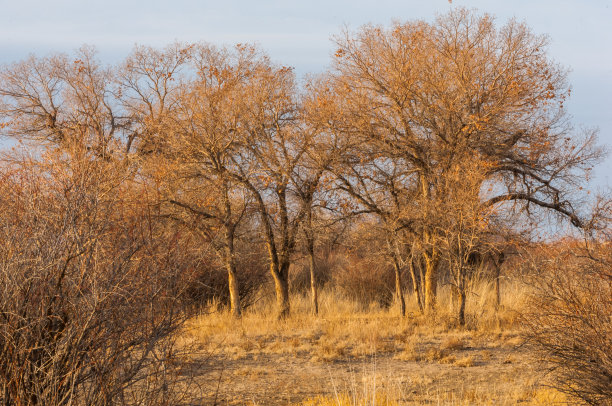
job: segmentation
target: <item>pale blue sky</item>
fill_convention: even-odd
[[[567,106],[577,126],[599,127],[601,142],[612,146],[612,0],[516,0],[512,1],[456,0],[451,4],[446,0],[342,0],[282,1],[278,0],[240,1],[153,0],[147,1],[113,0],[102,1],[80,0],[0,0],[0,63],[9,63],[23,58],[32,53],[44,55],[50,52],[69,52],[86,43],[97,47],[101,59],[106,62],[117,62],[127,55],[134,44],[162,46],[174,41],[206,41],[227,45],[243,42],[255,42],[262,46],[276,62],[295,67],[298,75],[325,70],[334,46],[329,38],[340,32],[342,26],[356,28],[365,23],[387,24],[393,20],[424,19],[431,22],[437,13],[444,13],[453,7],[464,6],[493,14],[501,25],[511,16],[526,21],[536,33],[547,33],[551,39],[550,54],[561,64],[572,69],[569,79],[573,87],[572,99]],[[596,172],[598,185],[612,185],[612,156]]]

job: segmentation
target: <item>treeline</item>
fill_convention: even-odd
[[[197,298],[203,269],[225,269],[231,313],[238,318],[262,277],[256,270],[267,266],[274,282],[279,318],[290,315],[290,269],[298,255],[307,263],[313,311],[317,313],[318,263],[330,247],[364,261],[375,254],[392,270],[395,293],[401,313],[405,314],[404,291],[408,284],[423,314],[434,313],[439,280],[451,285],[457,302],[459,324],[465,324],[465,303],[471,276],[486,262],[498,269],[516,238],[544,213],[551,213],[581,229],[594,229],[597,221],[578,210],[580,184],[602,154],[593,132],[578,134],[572,130],[563,105],[570,92],[565,70],[547,56],[547,38],[533,34],[526,25],[513,21],[497,29],[491,17],[459,9],[430,22],[395,23],[389,27],[369,26],[338,36],[329,72],[298,82],[292,68],[274,64],[264,52],[251,44],[225,48],[204,43],[174,44],[162,49],[139,46],[118,66],[102,65],[88,46],[71,55],[34,56],[0,70],[0,123],[2,135],[18,140],[21,144],[4,155],[1,177],[2,231],[2,352],[14,367],[28,365],[18,375],[3,367],[4,399],[21,399],[22,404],[55,404],[71,397],[80,383],[86,382],[88,404],[107,401],[133,383],[132,377],[151,372],[144,363],[157,341],[170,336],[183,317],[190,298]],[[361,239],[360,253],[351,252],[348,239]],[[62,379],[52,380],[46,371],[52,367]],[[39,342],[50,344],[38,354]]]
[[[434,310],[440,261],[444,260],[452,270],[454,284],[462,295],[466,267],[502,227],[495,224],[508,213],[539,206],[560,213],[578,227],[585,225],[569,198],[600,153],[591,133],[581,138],[572,133],[562,107],[569,92],[565,71],[546,56],[546,38],[532,34],[526,26],[512,21],[498,30],[490,17],[459,10],[430,23],[412,22],[386,28],[371,26],[338,37],[331,71],[298,87],[292,68],[276,65],[258,48],[243,44],[227,50],[207,44],[173,45],[161,50],[139,46],[120,66],[101,66],[91,49],[83,47],[73,59],[65,55],[27,59],[2,70],[2,98],[3,134],[34,141],[42,148],[63,152],[62,160],[77,150],[92,160],[113,162],[157,198],[156,213],[186,226],[218,251],[227,271],[233,314],[240,315],[236,248],[252,229],[264,239],[281,317],[289,313],[288,274],[298,240],[302,238],[315,269],[315,243],[327,224],[360,214],[374,220],[382,228],[389,257],[395,268],[399,290],[401,269],[410,266],[418,300],[424,310]]]

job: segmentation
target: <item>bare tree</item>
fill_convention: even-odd
[[[205,240],[212,243],[227,269],[231,313],[240,318],[241,310],[237,273],[236,240],[239,225],[249,207],[249,194],[235,177],[238,172],[236,164],[242,147],[239,128],[248,113],[247,106],[242,97],[245,90],[249,86],[260,62],[254,48],[240,47],[232,51],[203,44],[191,46],[179,52],[190,64],[182,69],[192,72],[191,77],[183,80],[179,87],[173,89],[171,106],[147,108],[147,113],[165,109],[157,120],[150,120],[143,116],[139,120],[145,124],[141,143],[147,151],[154,144],[155,151],[143,152],[146,162],[147,172],[156,182],[168,203],[178,210],[169,210],[167,215],[188,226]],[[156,106],[162,103],[157,99],[167,99],[154,92],[155,100],[149,104]],[[166,62],[163,57],[157,55],[157,63],[163,66]],[[148,122],[153,122],[153,128],[147,129]],[[173,68],[177,58],[171,58]]]
[[[0,72],[0,113],[3,117],[2,135],[37,141],[49,145],[68,147],[75,142],[83,144],[100,158],[106,159],[120,149],[125,121],[119,114],[114,91],[112,70],[101,67],[95,58],[95,51],[84,46],[72,59],[65,55],[57,55],[45,58],[30,58],[7,67]]]
[[[300,114],[300,131],[304,134],[305,152],[291,175],[296,197],[305,214],[302,224],[304,243],[307,253],[309,265],[311,301],[313,314],[318,314],[318,302],[317,269],[315,249],[318,237],[326,228],[329,232],[329,226],[342,219],[338,215],[334,193],[334,185],[329,172],[332,162],[336,160],[338,151],[329,141],[333,136],[321,122],[322,118],[319,112],[320,102],[319,94],[321,86],[320,78],[313,78],[307,86],[307,91],[302,96]]]
[[[297,193],[293,182],[297,179],[294,175],[310,143],[310,132],[301,130],[297,122],[299,109],[294,74],[291,68],[272,65],[266,57],[262,57],[242,95],[247,104],[246,109],[247,113],[237,124],[242,146],[240,155],[234,160],[238,171],[234,176],[250,193],[254,201],[255,210],[259,213],[260,227],[268,250],[271,272],[275,285],[279,318],[285,318],[290,312],[289,291],[289,270],[296,245],[297,232],[306,214],[305,206],[296,199]]]
[[[421,209],[410,214],[411,220],[403,222],[415,234],[422,245],[420,253],[425,271],[425,306],[430,310],[435,307],[437,272],[440,254],[436,244],[436,209],[446,196],[438,186],[445,173],[460,160],[472,156],[491,163],[481,185],[494,185],[481,204],[493,207],[509,202],[517,209],[531,210],[536,207],[554,211],[580,227],[584,223],[571,200],[579,177],[600,157],[600,150],[594,146],[595,133],[588,133],[583,137],[575,136],[567,120],[563,104],[569,94],[565,71],[546,55],[546,37],[534,35],[526,25],[512,21],[497,30],[490,16],[459,9],[440,17],[432,24],[419,21],[395,24],[388,29],[376,26],[365,26],[356,33],[346,33],[336,40],[338,46],[330,81],[330,89],[338,106],[330,126],[369,154],[358,159],[370,165],[385,159],[403,170],[402,188],[410,192]]]

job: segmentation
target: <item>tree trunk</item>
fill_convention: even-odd
[[[239,290],[235,267],[234,261],[230,261],[227,265],[228,275],[229,288],[230,300],[230,307],[231,315],[236,318],[241,318],[241,306],[239,294]]]
[[[461,326],[465,326],[465,315],[466,295],[465,288],[463,288],[459,293],[459,297],[460,301],[458,317],[459,319],[459,325]]]
[[[401,274],[401,269],[399,264],[397,258],[394,258],[395,280],[395,290],[396,298],[400,307],[400,313],[403,318],[406,313],[406,309],[404,297],[402,289]]]
[[[425,300],[425,307],[427,313],[433,313],[436,307],[437,291],[437,264],[430,255],[426,254],[425,259]]]
[[[421,282],[416,273],[414,268],[414,264],[412,258],[410,261],[410,270],[412,279],[413,289],[416,298],[417,304],[422,315],[424,312],[423,304],[422,302],[420,284]]]
[[[465,313],[467,290],[467,286],[468,274],[470,272],[472,264],[468,267],[463,265],[460,258],[460,263],[457,267],[455,277],[455,282],[457,283],[450,288],[454,290],[454,294],[456,301],[458,305],[458,321],[460,326],[465,326]]]
[[[318,292],[316,278],[316,264],[314,250],[314,244],[311,239],[308,243],[309,262],[310,272],[310,279],[311,297],[312,313],[317,316],[319,311],[318,306]]]
[[[424,269],[425,271],[424,259],[422,258],[418,261],[420,262],[419,269],[419,282],[420,295],[423,302],[423,306],[425,311],[425,282],[425,274]]]
[[[275,284],[275,290],[277,302],[277,316],[279,320],[287,318],[290,313],[290,309],[288,275],[288,265],[286,264],[281,265],[272,263],[271,266],[271,271]]]
[[[226,242],[225,257],[226,267],[228,274],[228,280],[230,300],[230,312],[233,317],[240,318],[241,316],[241,307],[238,282],[237,277],[235,256],[234,243],[234,233],[233,228],[229,227],[226,230]]]

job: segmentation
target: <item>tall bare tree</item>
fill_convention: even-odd
[[[236,244],[238,228],[250,205],[250,193],[237,178],[240,172],[238,164],[243,148],[241,128],[249,113],[247,104],[243,98],[244,92],[252,85],[252,81],[262,62],[255,48],[240,46],[233,50],[220,49],[204,44],[192,46],[192,65],[195,72],[192,80],[185,82],[176,110],[163,127],[166,147],[162,154],[164,164],[168,170],[163,176],[169,203],[196,217],[198,221],[190,222],[197,230],[216,247],[227,269],[231,311],[234,316],[239,317],[241,312],[237,271]]]
[[[95,58],[95,50],[83,46],[72,59],[65,55],[56,55],[45,58],[30,57],[26,60],[8,66],[0,72],[0,114],[3,118],[2,135],[41,142],[49,146],[69,147],[76,142],[85,146],[100,158],[106,159],[121,148],[121,142],[126,122],[119,112],[116,96],[112,70],[102,67]]]
[[[458,9],[440,17],[432,24],[419,21],[395,24],[388,29],[367,25],[355,33],[347,32],[336,40],[338,46],[331,75],[331,87],[341,105],[333,125],[370,155],[359,158],[371,165],[384,158],[404,168],[403,187],[413,193],[419,208],[404,225],[416,235],[422,246],[420,251],[425,269],[425,306],[431,311],[435,306],[439,250],[436,245],[435,224],[437,203],[446,199],[438,180],[460,160],[470,155],[490,163],[481,185],[493,185],[490,195],[483,196],[482,206],[501,206],[529,210],[536,207],[554,211],[578,226],[584,224],[571,199],[578,178],[598,159],[600,152],[594,145],[595,133],[576,136],[568,122],[563,105],[569,94],[565,71],[546,55],[547,38],[533,34],[526,25],[513,21],[498,29],[490,16]]]
[[[249,87],[245,89],[243,97],[247,102],[247,114],[239,124],[243,147],[242,152],[235,162],[239,170],[235,177],[252,195],[256,209],[259,214],[262,233],[269,253],[270,268],[275,284],[279,319],[286,317],[290,312],[289,291],[289,270],[296,245],[297,233],[306,213],[305,206],[296,199],[295,180],[294,174],[308,148],[311,132],[302,130],[298,124],[299,108],[294,74],[291,68],[273,65],[265,57],[261,66],[255,71]]]

